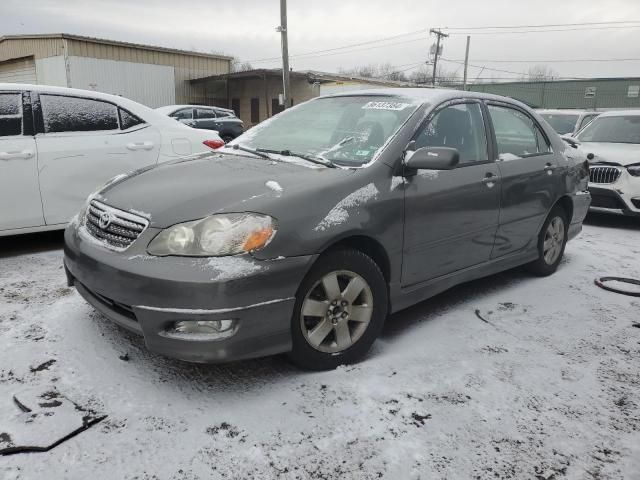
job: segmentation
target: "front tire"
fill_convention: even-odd
[[[289,356],[293,363],[303,368],[315,370],[333,369],[340,365],[357,362],[366,354],[381,331],[388,312],[388,297],[386,281],[378,266],[370,257],[359,251],[350,249],[340,249],[322,255],[304,279],[298,290],[291,326],[293,346]]]
[[[567,236],[568,228],[567,216],[564,210],[557,205],[551,212],[544,223],[538,238],[538,246],[539,258],[528,265],[528,269],[537,276],[547,276],[553,274],[557,269],[562,259],[568,238]]]

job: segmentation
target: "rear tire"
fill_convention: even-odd
[[[566,211],[559,206],[555,206],[545,221],[540,232],[538,240],[538,246],[539,258],[527,265],[529,271],[538,276],[547,276],[553,274],[562,260],[567,241],[568,224]]]
[[[341,249],[328,252],[320,257],[305,278],[298,289],[291,326],[293,345],[289,357],[292,362],[305,369],[320,370],[333,369],[340,365],[357,362],[367,353],[380,332],[388,313],[388,297],[386,281],[378,266],[370,257],[359,251],[351,249]]]

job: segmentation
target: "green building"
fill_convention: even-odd
[[[468,90],[496,94],[514,98],[534,108],[563,109],[567,108],[580,109],[640,109],[640,77],[633,78],[601,78],[574,80],[491,83],[472,84]]]

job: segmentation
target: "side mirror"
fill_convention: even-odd
[[[562,135],[561,138],[572,147],[574,148],[578,148],[581,144],[579,140],[578,140],[574,137],[570,135]]]
[[[458,150],[454,148],[444,147],[424,147],[412,152],[410,151],[405,152],[407,156],[404,163],[406,173],[415,175],[415,171],[423,169],[440,170],[450,170],[455,168],[459,163],[460,158]]]

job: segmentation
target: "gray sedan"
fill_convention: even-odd
[[[65,267],[69,281],[92,306],[116,323],[143,336],[149,350],[192,362],[221,362],[286,352],[300,367],[324,369],[360,360],[373,344],[389,314],[422,301],[457,284],[525,264],[536,275],[551,275],[560,263],[567,240],[579,233],[590,202],[587,167],[545,122],[528,107],[511,99],[477,93],[434,89],[390,89],[348,93],[318,98],[294,107],[256,126],[219,151],[134,172],[109,184],[92,196],[65,234]]]

